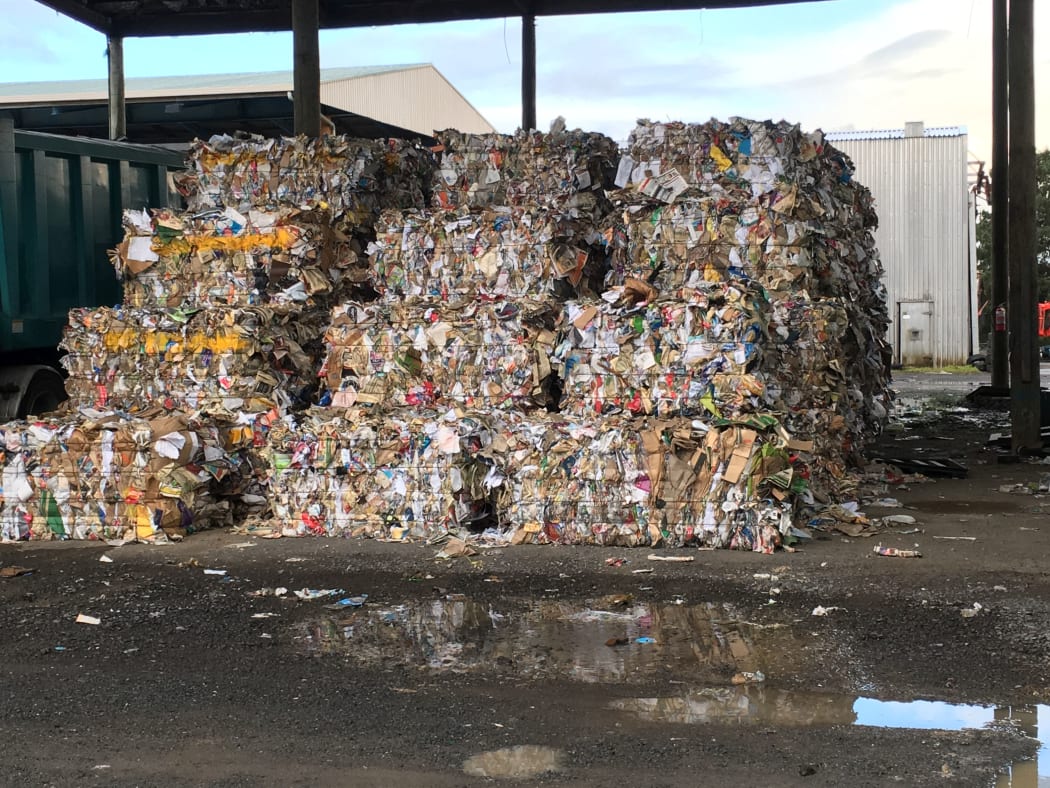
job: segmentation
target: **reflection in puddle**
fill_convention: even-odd
[[[727,604],[613,604],[599,600],[589,607],[560,602],[502,601],[500,609],[463,598],[444,598],[387,608],[368,606],[308,623],[300,634],[312,651],[338,654],[362,664],[412,666],[438,671],[464,672],[476,669],[510,673],[523,677],[554,677],[587,682],[636,682],[665,675],[696,682],[726,683],[729,676],[742,671],[769,671],[771,655],[799,653],[788,628],[748,623],[737,609]]]
[[[483,753],[472,757],[464,763],[463,769],[466,774],[478,777],[512,779],[523,779],[535,777],[545,773],[561,771],[562,766],[563,752],[552,748],[536,746],[524,745]]]
[[[932,701],[893,702],[839,695],[795,692],[761,687],[723,687],[703,689],[680,696],[622,699],[609,704],[611,708],[630,713],[645,721],[688,724],[711,723],[772,724],[804,727],[850,724],[886,728],[958,730],[1008,723],[1042,744],[1036,758],[1015,762],[1009,772],[999,777],[995,788],[1050,788],[1050,756],[1045,748],[1050,738],[1045,728],[1041,738],[1038,721],[1041,714],[1045,726],[1050,727],[1050,705],[992,706],[957,704]]]
[[[804,726],[819,726],[851,724],[856,720],[852,705],[852,699],[842,696],[799,693],[755,687],[720,687],[704,689],[680,697],[636,698],[615,701],[609,705],[615,709],[629,712],[647,721],[681,723],[735,723],[750,724],[755,723]]]

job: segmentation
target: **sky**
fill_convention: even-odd
[[[991,155],[991,0],[827,0],[774,7],[539,18],[537,22],[537,120],[543,130],[559,115],[571,126],[604,133],[623,141],[638,119],[695,121],[736,116],[797,122],[807,129],[841,130],[902,128],[906,121],[922,121],[928,126],[967,126],[973,157],[989,162]],[[521,20],[513,19],[321,31],[321,68],[430,62],[500,131],[512,132],[520,121]],[[31,0],[0,0],[0,83],[107,77],[104,36]],[[162,76],[292,69],[292,46],[290,33],[126,39],[125,67],[127,76]],[[1036,97],[1050,94],[1050,2],[1035,2]],[[1050,103],[1036,101],[1037,147],[1050,148]]]

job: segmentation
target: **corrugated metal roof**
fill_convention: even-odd
[[[825,133],[825,139],[830,142],[843,141],[876,140],[905,139],[905,129],[891,129],[889,130],[877,130],[833,131]],[[923,137],[929,138],[946,137],[955,137],[967,135],[967,130],[965,126],[947,126],[943,127],[932,127],[923,129]]]
[[[126,79],[126,93],[129,98],[176,92],[183,95],[191,95],[198,91],[212,94],[219,91],[248,92],[287,90],[293,86],[293,71],[282,71],[155,77],[131,77]],[[33,101],[47,101],[58,96],[90,99],[108,96],[108,83],[106,79],[88,79],[84,80],[46,81],[15,83],[0,83],[0,100],[8,103],[17,98]],[[429,67],[428,63],[346,67],[321,69],[321,83],[346,80]]]
[[[689,10],[705,8],[728,8],[810,2],[816,0],[527,0],[428,0],[325,0],[321,5],[320,26],[325,29],[515,17],[525,14],[543,16],[644,11]],[[293,29],[288,0],[86,0],[38,0],[43,4],[108,34],[120,37],[190,35]]]

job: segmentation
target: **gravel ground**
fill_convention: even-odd
[[[1033,720],[1050,698],[1050,586],[1047,579],[1050,497],[1014,486],[1036,487],[1050,468],[1036,463],[1004,464],[982,444],[1003,414],[956,410],[957,397],[943,393],[988,376],[897,376],[903,422],[888,433],[883,449],[957,457],[970,467],[968,479],[913,483],[886,491],[907,508],[867,511],[872,515],[907,513],[918,521],[865,539],[826,534],[792,554],[673,551],[692,563],[649,562],[647,550],[520,546],[447,561],[435,559],[435,547],[346,540],[261,540],[220,532],[203,533],[171,546],[60,544],[0,545],[0,567],[23,566],[32,573],[0,580],[0,736],[5,743],[0,775],[4,785],[344,785],[451,786],[491,784],[498,774],[518,775],[517,784],[613,785],[996,785],[996,775],[1013,768],[1013,787],[1046,785],[1035,774]],[[949,731],[872,727],[863,703],[921,700],[980,705],[1021,723]],[[885,558],[873,553],[874,544],[922,551],[922,559]],[[301,589],[342,589],[336,596],[302,602],[293,593]],[[336,599],[366,594],[362,607],[327,608]],[[75,623],[79,614],[99,618],[99,624]]]

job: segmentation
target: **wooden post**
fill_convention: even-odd
[[[319,0],[292,0],[293,54],[294,75],[293,80],[293,104],[295,133],[315,137],[320,137],[321,124],[319,43],[318,37],[319,19]]]
[[[522,127],[526,131],[536,129],[536,30],[534,14],[527,14],[522,17]]]
[[[118,36],[108,36],[107,41],[108,73],[108,114],[109,138],[113,140],[121,139],[126,137],[126,104],[123,47],[123,38]]]
[[[1043,447],[1040,432],[1040,377],[1037,336],[1036,248],[1035,229],[1035,154],[1033,0],[1010,0],[1008,36],[1009,62],[1009,201],[1008,216],[1010,269],[1009,276],[1010,304],[1009,312],[1010,342],[1012,448],[1016,454]]]
[[[995,311],[1001,307],[1006,308],[1009,289],[1008,238],[1009,173],[1008,162],[1008,63],[1007,0],[994,0],[993,19],[993,93],[992,97],[993,131],[991,211],[992,225],[992,239],[990,305],[992,312],[992,334],[990,343],[991,363],[991,386],[1004,390],[1009,386],[1009,350],[1007,330],[996,330]]]

